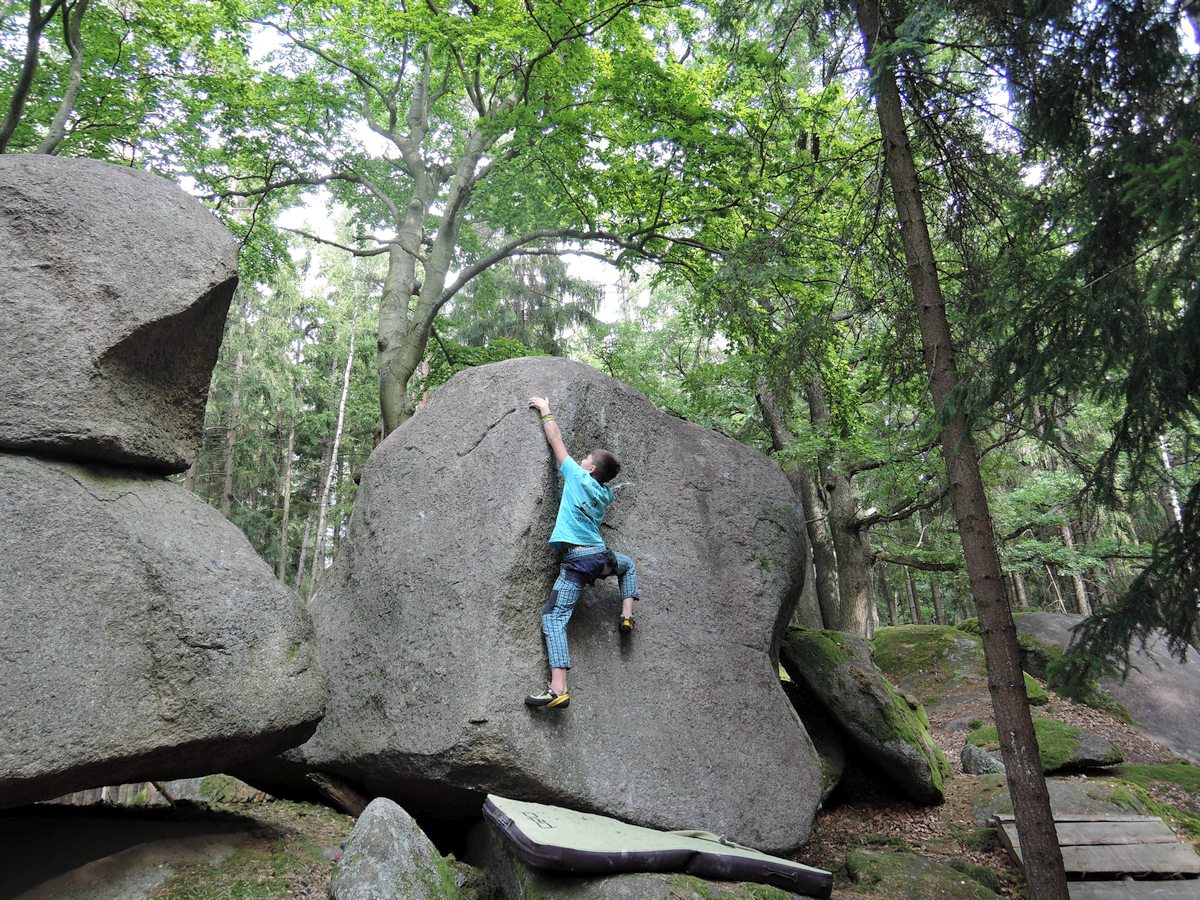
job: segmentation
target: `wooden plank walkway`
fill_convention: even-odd
[[[1157,817],[1104,815],[1084,816],[1055,815],[1055,822],[1072,900],[1195,900],[1200,897],[1200,857],[1189,845],[1183,844],[1163,821]],[[994,818],[1002,842],[1019,864],[1023,863],[1013,815],[1002,815]]]

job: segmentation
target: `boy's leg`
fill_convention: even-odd
[[[556,693],[565,693],[567,670],[571,667],[566,632],[567,625],[582,591],[582,586],[570,578],[564,566],[553,586],[548,600],[543,610],[542,623],[551,671],[551,689]]]
[[[633,629],[633,616],[634,604],[638,597],[638,587],[636,573],[636,564],[630,557],[622,553],[613,551],[613,556],[616,561],[615,573],[619,579],[619,587],[622,598],[620,629],[623,634],[630,634]]]

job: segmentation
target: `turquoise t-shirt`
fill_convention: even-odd
[[[614,498],[613,492],[607,487],[598,482],[571,457],[567,457],[559,468],[563,481],[562,495],[554,529],[550,538],[551,545],[603,546],[604,542],[599,530],[608,506]]]

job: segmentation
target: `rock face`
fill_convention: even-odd
[[[189,465],[200,439],[206,396],[237,274],[237,244],[214,216],[168,181],[134,169],[94,161],[29,154],[7,154],[0,157],[0,304],[5,324],[0,337],[0,448],[59,457],[134,465],[166,472],[180,472]]]
[[[1194,648],[1188,648],[1186,664],[1170,656],[1163,636],[1157,634],[1143,650],[1135,641],[1131,649],[1131,660],[1135,667],[1124,681],[1115,678],[1102,680],[1100,688],[1128,711],[1139,728],[1150,737],[1167,745],[1174,752],[1200,765],[1200,653]],[[1072,642],[1072,629],[1084,619],[1081,615],[1038,612],[1018,617],[1016,623],[1023,648],[1033,641],[1063,651]]]
[[[247,758],[293,746],[310,734],[323,709],[324,683],[315,665],[311,623],[296,597],[276,581],[241,533],[207,505],[165,479],[123,471],[0,453],[0,776],[0,806],[45,799],[90,786],[207,774]]]
[[[412,818],[397,804],[385,798],[376,798],[363,811],[347,841],[342,859],[334,870],[330,888],[330,900],[439,900],[459,896],[453,873],[438,851]]]
[[[288,758],[303,767],[329,770],[411,809],[446,816],[475,817],[487,792],[597,812],[651,827],[706,829],[769,852],[795,848],[806,841],[822,788],[814,748],[782,693],[772,652],[801,589],[804,536],[793,493],[777,466],[758,453],[659,411],[644,397],[590,368],[561,359],[528,357],[464,371],[435,393],[429,405],[380,444],[365,467],[348,538],[310,603],[331,688],[330,711],[310,743]],[[529,711],[521,698],[545,682],[547,669],[539,618],[558,568],[547,542],[559,501],[559,479],[536,412],[527,408],[527,397],[548,395],[571,454],[580,459],[592,446],[607,446],[625,462],[605,529],[607,543],[636,559],[641,592],[635,635],[623,640],[616,629],[620,601],[612,579],[588,589],[570,624],[572,700],[569,709]]]
[[[951,772],[947,761],[932,739],[923,709],[912,709],[875,666],[867,643],[857,637],[836,632],[789,628],[781,648],[781,659],[790,676],[814,696],[869,758],[893,779],[902,790],[919,803],[937,804],[944,800],[943,779]]]

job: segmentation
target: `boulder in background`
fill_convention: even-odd
[[[31,154],[0,154],[0,314],[5,324],[0,337],[0,448],[56,457],[131,465],[167,472],[184,471],[198,451],[210,378],[237,278],[237,243],[212,213],[167,180],[136,169],[91,160]]]

